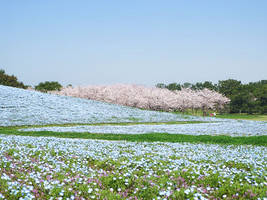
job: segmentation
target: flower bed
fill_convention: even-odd
[[[73,139],[65,139],[41,137],[0,136],[0,158],[1,162],[0,173],[0,199],[83,199],[220,199],[224,198],[229,199],[262,199],[267,196],[266,191],[267,182],[266,177],[266,159],[267,151],[265,147],[247,146],[228,146],[179,143],[143,143],[121,142]]]

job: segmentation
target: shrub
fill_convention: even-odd
[[[59,83],[54,81],[51,82],[47,81],[45,82],[43,82],[39,83],[36,87],[35,85],[35,90],[42,91],[40,92],[55,91],[59,91],[62,87],[63,86]]]

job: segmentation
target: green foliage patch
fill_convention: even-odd
[[[156,87],[161,88],[165,88],[171,90],[181,90],[181,88],[189,88],[195,90],[200,90],[205,88],[216,91],[228,97],[231,101],[229,107],[223,112],[238,113],[247,113],[251,114],[256,113],[263,114],[267,114],[267,80],[263,80],[256,82],[251,82],[247,84],[242,84],[242,82],[237,80],[231,79],[226,80],[220,80],[217,84],[213,84],[213,83],[209,81],[201,82],[197,82],[196,84],[186,83],[183,84],[175,83],[166,84],[162,83],[157,84]]]
[[[35,89],[42,92],[53,91],[57,90],[58,92],[62,87],[63,86],[59,83],[55,81],[50,82],[48,81],[44,82],[39,83],[36,87],[35,85]]]
[[[28,87],[24,85],[23,82],[19,82],[16,76],[12,75],[9,75],[5,73],[5,71],[6,70],[0,69],[0,85],[2,85],[14,87],[26,89]]]

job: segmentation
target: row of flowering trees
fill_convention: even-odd
[[[137,85],[132,85],[119,84],[113,85],[100,86],[68,87],[63,88],[59,91],[55,91],[51,93],[62,95],[77,97],[100,101],[116,104],[152,110],[171,111],[179,111],[183,112],[191,108],[193,112],[194,111],[201,109],[204,113],[208,110],[215,110],[217,111],[223,109],[225,105],[229,103],[230,100],[218,92],[207,89],[195,90],[183,88],[180,90],[171,91],[164,88],[148,87]]]

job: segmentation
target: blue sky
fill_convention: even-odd
[[[267,1],[252,0],[190,1],[167,1],[148,0],[136,1],[86,1],[79,0],[75,1],[61,0],[54,1],[28,0],[22,1],[18,0],[0,1],[0,67],[10,74],[15,74],[23,82],[30,85],[35,85],[42,81],[58,81],[63,84],[83,85],[97,84],[132,83],[138,84],[153,85],[160,82],[168,83],[173,82],[194,82],[209,80],[214,82],[231,78],[237,79],[243,82],[257,81],[263,79],[267,79]]]

